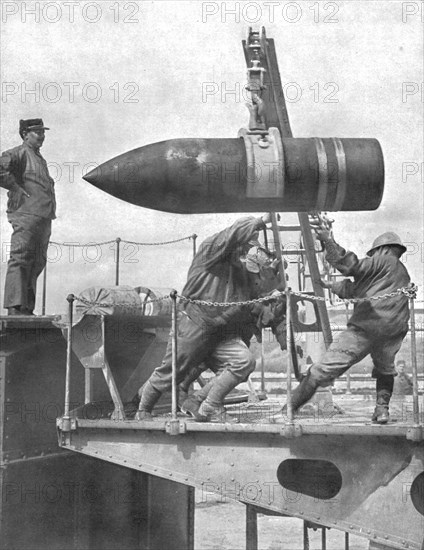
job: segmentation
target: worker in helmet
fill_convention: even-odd
[[[217,382],[209,393],[209,399],[204,402],[201,414],[208,419],[220,418],[225,419],[222,403],[224,397],[254,370],[255,362],[246,344],[244,335],[245,325],[238,317],[244,314],[230,307],[211,306],[188,301],[183,303],[182,314],[178,329],[177,362],[177,383],[181,383],[193,369],[213,356],[215,361],[224,366]],[[192,300],[219,303],[248,301],[258,296],[258,287],[252,283],[252,276],[257,270],[256,262],[244,260],[249,250],[254,246],[258,247],[258,231],[264,228],[271,220],[270,214],[265,214],[260,218],[244,218],[237,221],[230,227],[206,239],[201,245],[189,269],[187,282],[182,292],[183,296]],[[164,359],[139,391],[140,401],[136,419],[143,420],[150,419],[153,408],[163,393],[172,387],[172,340],[170,336]],[[258,282],[257,272],[254,281]]]
[[[380,424],[386,424],[389,419],[389,403],[393,390],[394,378],[397,374],[394,363],[396,355],[408,330],[409,310],[407,296],[401,293],[389,298],[356,303],[354,311],[347,324],[347,329],[337,335],[335,340],[317,363],[312,364],[305,377],[292,393],[293,411],[297,410],[313,396],[318,387],[328,386],[352,366],[370,353],[373,363],[373,376],[376,380],[376,405],[372,420]],[[410,278],[406,268],[400,259],[406,248],[397,234],[392,232],[385,233],[376,238],[365,259],[359,259],[352,251],[347,251],[334,241],[332,234],[321,218],[313,217],[310,221],[318,239],[323,243],[327,261],[345,276],[354,278],[338,282],[322,283],[341,298],[370,298],[394,292],[409,285]]]

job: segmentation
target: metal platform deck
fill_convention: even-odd
[[[73,414],[69,428],[63,431],[63,419],[59,421],[59,442],[62,447],[86,455],[223,496],[267,512],[297,517],[317,524],[368,538],[380,548],[421,550],[424,538],[424,509],[422,496],[424,492],[424,446],[422,428],[413,424],[411,398],[393,400],[391,422],[383,426],[370,423],[374,402],[356,397],[339,398],[337,407],[309,407],[290,425],[285,417],[280,415],[281,401],[273,399],[253,404],[246,403],[227,407],[230,417],[239,421],[228,423],[198,423],[181,414],[174,420],[170,414],[161,414],[148,421],[134,421],[135,406],[125,407],[126,420],[112,419],[113,403],[89,404],[78,410],[78,418]]]
[[[413,419],[412,396],[402,396],[392,398],[391,407],[391,421],[385,425],[374,424],[371,420],[374,402],[361,396],[342,396],[333,402],[306,405],[294,421],[294,426],[289,425],[286,415],[280,414],[284,400],[272,398],[260,403],[243,403],[232,405],[226,407],[230,422],[226,423],[212,422],[199,423],[179,412],[180,433],[189,432],[216,432],[284,434],[290,437],[291,431],[295,435],[325,434],[366,436],[403,437],[417,441],[424,439],[424,434],[419,426],[414,425]],[[133,404],[128,404],[125,408],[127,420],[111,419],[114,405],[110,403],[90,403],[80,409],[75,420],[79,428],[119,429],[169,431],[171,413],[154,414],[153,419],[146,421],[134,421],[136,409]],[[421,410],[421,422],[424,415]]]

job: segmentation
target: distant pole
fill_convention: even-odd
[[[121,239],[118,237],[115,242],[116,242],[116,259],[115,278],[115,286],[119,286],[120,257],[120,245]]]
[[[322,550],[326,550],[327,547],[326,542],[326,527],[322,527],[321,539],[322,543]]]
[[[258,539],[257,518],[257,514],[256,510],[252,504],[246,504],[246,550],[258,550]]]
[[[308,526],[306,521],[304,521],[303,524],[303,550],[310,550],[309,534],[308,530]]]

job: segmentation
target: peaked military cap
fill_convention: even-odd
[[[45,130],[49,130],[49,128],[45,127],[42,119],[40,118],[35,118],[37,119],[32,119],[22,120],[22,118],[19,122],[19,133],[22,139],[23,139],[24,135],[23,136],[24,132],[27,132],[33,130],[39,130],[43,129]]]

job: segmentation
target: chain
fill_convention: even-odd
[[[153,243],[145,243],[141,242],[131,241],[120,239],[119,242],[136,245],[145,246],[158,246],[176,243],[184,241],[193,239],[193,235],[173,240]],[[50,244],[67,247],[80,247],[101,246],[111,244],[116,244],[117,240],[109,240],[111,241],[95,242],[87,243],[83,244],[75,243],[61,243],[53,241],[50,241]]]
[[[280,297],[285,296],[285,292],[274,292],[272,295],[246,301],[224,302],[215,302],[203,300],[198,300],[190,298],[177,294],[177,298],[182,302],[209,307],[220,307],[243,306],[265,303],[278,300]],[[409,286],[400,288],[393,292],[371,297],[342,300],[340,303],[354,304],[366,302],[378,301],[383,300],[397,296],[404,295],[409,298],[416,298],[418,288],[413,282]],[[76,297],[76,300],[88,306],[106,307],[117,306],[121,306],[130,309],[142,309],[149,304],[166,300],[172,299],[170,295],[165,296],[147,301],[142,304],[134,305],[123,303],[112,303],[92,302],[81,297]],[[290,290],[290,294],[310,301],[317,301],[328,302],[327,298]]]
[[[154,243],[147,243],[139,242],[124,240],[120,241],[129,244],[144,246],[159,246],[164,245],[171,244],[184,241],[185,240],[190,240],[194,237],[192,236],[187,236],[189,237],[185,237],[169,241],[158,242]]]
[[[275,292],[272,296],[268,296],[248,301],[240,302],[215,302],[200,300],[195,300],[179,295],[178,298],[182,301],[205,306],[214,307],[237,306],[250,305],[267,302],[274,301],[286,294],[283,292]],[[404,294],[406,296],[410,298],[415,298],[417,293],[418,287],[412,283],[410,286],[401,288],[393,292],[377,296],[363,298],[349,299],[342,300],[342,303],[346,303],[350,304],[355,303],[360,303],[370,301],[377,301],[393,297]],[[326,298],[300,292],[292,291],[290,293],[295,296],[300,297],[309,301],[316,301],[329,302]]]
[[[98,242],[94,242],[82,244],[78,243],[61,243],[53,241],[50,241],[49,244],[58,245],[56,246],[72,247],[76,247],[76,248],[80,247],[101,246],[111,244],[117,242],[114,240],[109,240],[111,241]]]
[[[355,304],[359,303],[377,301],[397,296],[402,294],[410,298],[416,298],[417,294],[418,288],[413,282],[409,286],[400,288],[390,293],[386,293],[381,295],[362,298],[341,299],[340,303],[346,304]],[[324,297],[314,296],[306,294],[300,292],[292,291],[291,294],[300,297],[308,299],[311,301],[320,301],[327,302],[327,299]]]
[[[400,289],[407,297],[412,299],[416,299],[418,290],[418,286],[411,282],[406,288]]]
[[[284,292],[275,293],[271,296],[255,299],[247,301],[225,302],[213,302],[209,301],[192,299],[181,295],[177,295],[180,301],[200,305],[211,307],[244,306],[273,301],[278,299],[280,296],[284,296]]]

